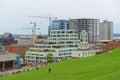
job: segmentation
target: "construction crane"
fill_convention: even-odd
[[[33,46],[35,44],[36,34],[36,22],[31,22],[29,23],[33,24],[32,30],[32,34]],[[45,18],[49,20],[49,26],[51,23],[52,18],[53,19],[57,19],[57,17],[52,17],[50,14],[49,17],[37,16],[29,16],[27,17],[36,18]]]
[[[33,24],[32,31],[32,39],[33,45],[35,45],[36,35],[36,22],[30,22],[30,24]]]
[[[33,24],[32,28],[21,28],[23,29],[27,29],[32,30],[32,44],[35,45],[36,35],[36,30],[40,30],[40,28],[36,28],[36,26],[37,22],[30,22],[30,24]],[[41,23],[41,22],[40,21],[40,23]]]
[[[49,20],[49,24],[51,24],[52,19],[59,19],[56,17],[52,17],[50,14],[49,17],[37,16],[29,16],[27,17],[36,18],[45,18]]]

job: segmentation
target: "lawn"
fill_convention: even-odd
[[[45,67],[39,68],[39,70],[34,70],[26,72],[24,72],[17,74],[4,77],[0,78],[0,80],[120,80],[120,48],[116,48],[118,49],[114,49],[111,53],[109,52],[107,52],[103,54],[101,54],[94,56],[86,58],[76,59],[67,60],[60,62],[52,64],[49,65]],[[52,71],[51,70],[51,74],[48,73],[48,68],[50,67]]]

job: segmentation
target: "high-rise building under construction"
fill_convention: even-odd
[[[69,28],[68,26],[69,29],[78,30],[78,36],[79,34],[78,38],[80,39],[80,33],[82,30],[86,30],[86,31],[88,34],[88,42],[91,43],[96,43],[98,39],[99,33],[99,28],[100,20],[98,19],[90,19],[86,18],[83,18],[79,19],[70,19],[69,22]]]

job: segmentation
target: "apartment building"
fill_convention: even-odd
[[[93,54],[91,54],[91,50],[92,52],[91,48],[90,50],[87,45],[89,43],[85,43],[88,42],[88,38],[87,40],[85,39],[82,40],[83,39],[81,38],[81,42],[78,38],[78,31],[76,30],[52,30],[51,33],[50,38],[49,36],[48,40],[46,40],[45,39],[44,44],[35,44],[35,46],[30,48],[26,53],[25,56],[25,60],[29,63],[36,63],[47,62],[47,55],[50,54],[52,55],[54,61],[58,61],[66,59],[69,59],[73,57],[85,57],[93,55]],[[85,50],[87,49],[87,50],[89,49],[88,53],[89,51],[90,53],[90,55],[89,53],[88,55]],[[79,53],[79,51],[81,51],[85,52],[87,54],[84,54],[81,52]],[[86,35],[85,35],[87,32],[86,33],[82,35],[84,36],[83,38],[85,38]],[[77,54],[83,54],[81,56]],[[94,51],[94,55],[95,55],[95,49]],[[84,43],[84,40],[87,41]],[[82,49],[84,50],[79,50]],[[86,55],[88,56],[85,56]]]

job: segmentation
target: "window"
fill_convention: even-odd
[[[35,46],[35,48],[38,48],[38,46]]]
[[[81,39],[81,42],[83,42],[83,39]]]
[[[71,53],[68,54],[71,55]]]

